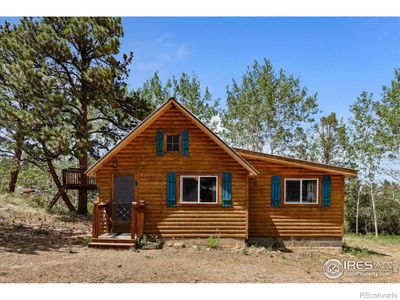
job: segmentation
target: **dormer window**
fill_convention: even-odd
[[[179,135],[166,135],[166,148],[167,152],[179,152],[179,147],[180,143],[179,139],[180,139]]]

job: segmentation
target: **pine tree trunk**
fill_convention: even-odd
[[[78,210],[78,214],[87,214],[87,190],[85,189],[79,189],[79,197]],[[88,162],[88,157],[87,153],[80,157],[79,160],[80,167],[81,173],[81,184],[84,185],[87,183],[87,176],[83,173],[87,170]]]
[[[359,218],[359,210],[360,196],[362,188],[362,186],[361,184],[358,192],[357,202],[356,211],[356,234],[358,234],[358,230]]]
[[[81,101],[81,118],[82,126],[80,127],[81,131],[81,136],[83,140],[83,143],[79,160],[79,167],[81,171],[81,175],[80,180],[81,185],[87,185],[87,177],[84,173],[88,167],[88,148],[89,138],[88,115],[88,108],[87,101],[84,95]],[[87,215],[87,189],[79,189],[78,198],[78,211],[77,209],[78,214],[82,214]],[[85,91],[86,85],[82,83],[83,94],[85,95]]]
[[[16,185],[20,169],[21,160],[22,154],[22,143],[23,139],[22,136],[21,136],[17,134],[16,138],[14,156],[13,156],[11,164],[10,177],[8,185],[7,192],[11,193],[15,192]]]
[[[370,181],[370,189],[372,205],[373,213],[374,222],[375,236],[378,237],[378,230],[377,221],[376,210],[375,201],[373,193],[373,188],[372,181]]]
[[[8,193],[12,193],[15,192],[16,185],[20,169],[21,159],[22,155],[22,151],[21,146],[17,143],[13,158],[12,159],[10,175],[10,177],[7,190]]]

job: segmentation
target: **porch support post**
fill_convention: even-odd
[[[92,222],[92,237],[94,238],[98,238],[99,224],[99,218],[98,205],[98,201],[94,201],[93,204]]]
[[[133,241],[136,237],[136,210],[137,202],[133,202],[132,204],[131,215],[131,238]]]
[[[146,205],[144,201],[140,200],[139,202],[138,217],[138,237],[140,238],[143,236],[144,232],[144,211],[145,205]]]

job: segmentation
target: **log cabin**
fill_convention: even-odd
[[[145,235],[155,235],[162,239],[176,239],[203,240],[211,236],[218,236],[222,244],[243,246],[245,242],[256,242],[260,244],[282,243],[288,245],[341,246],[344,229],[344,177],[356,176],[357,172],[351,169],[230,147],[175,99],[171,98],[157,109],[86,171],[87,175],[96,179],[98,195],[93,207],[93,239],[91,246],[132,247],[135,241]]]

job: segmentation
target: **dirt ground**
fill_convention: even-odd
[[[49,214],[45,210],[5,196],[0,196],[0,282],[36,282],[134,282],[138,283],[179,282],[197,283],[216,282],[286,283],[319,282],[400,282],[399,272],[388,276],[373,277],[369,276],[343,276],[335,280],[328,279],[323,272],[323,265],[327,259],[336,258],[336,259],[369,260],[380,262],[390,262],[400,259],[400,244],[387,242],[378,243],[353,236],[346,239],[347,251],[303,248],[291,249],[268,249],[261,247],[250,247],[243,249],[210,249],[205,246],[194,246],[184,244],[186,248],[166,247],[160,250],[116,250],[88,249],[87,244],[90,240],[90,220],[83,218],[72,217],[67,214]]]

